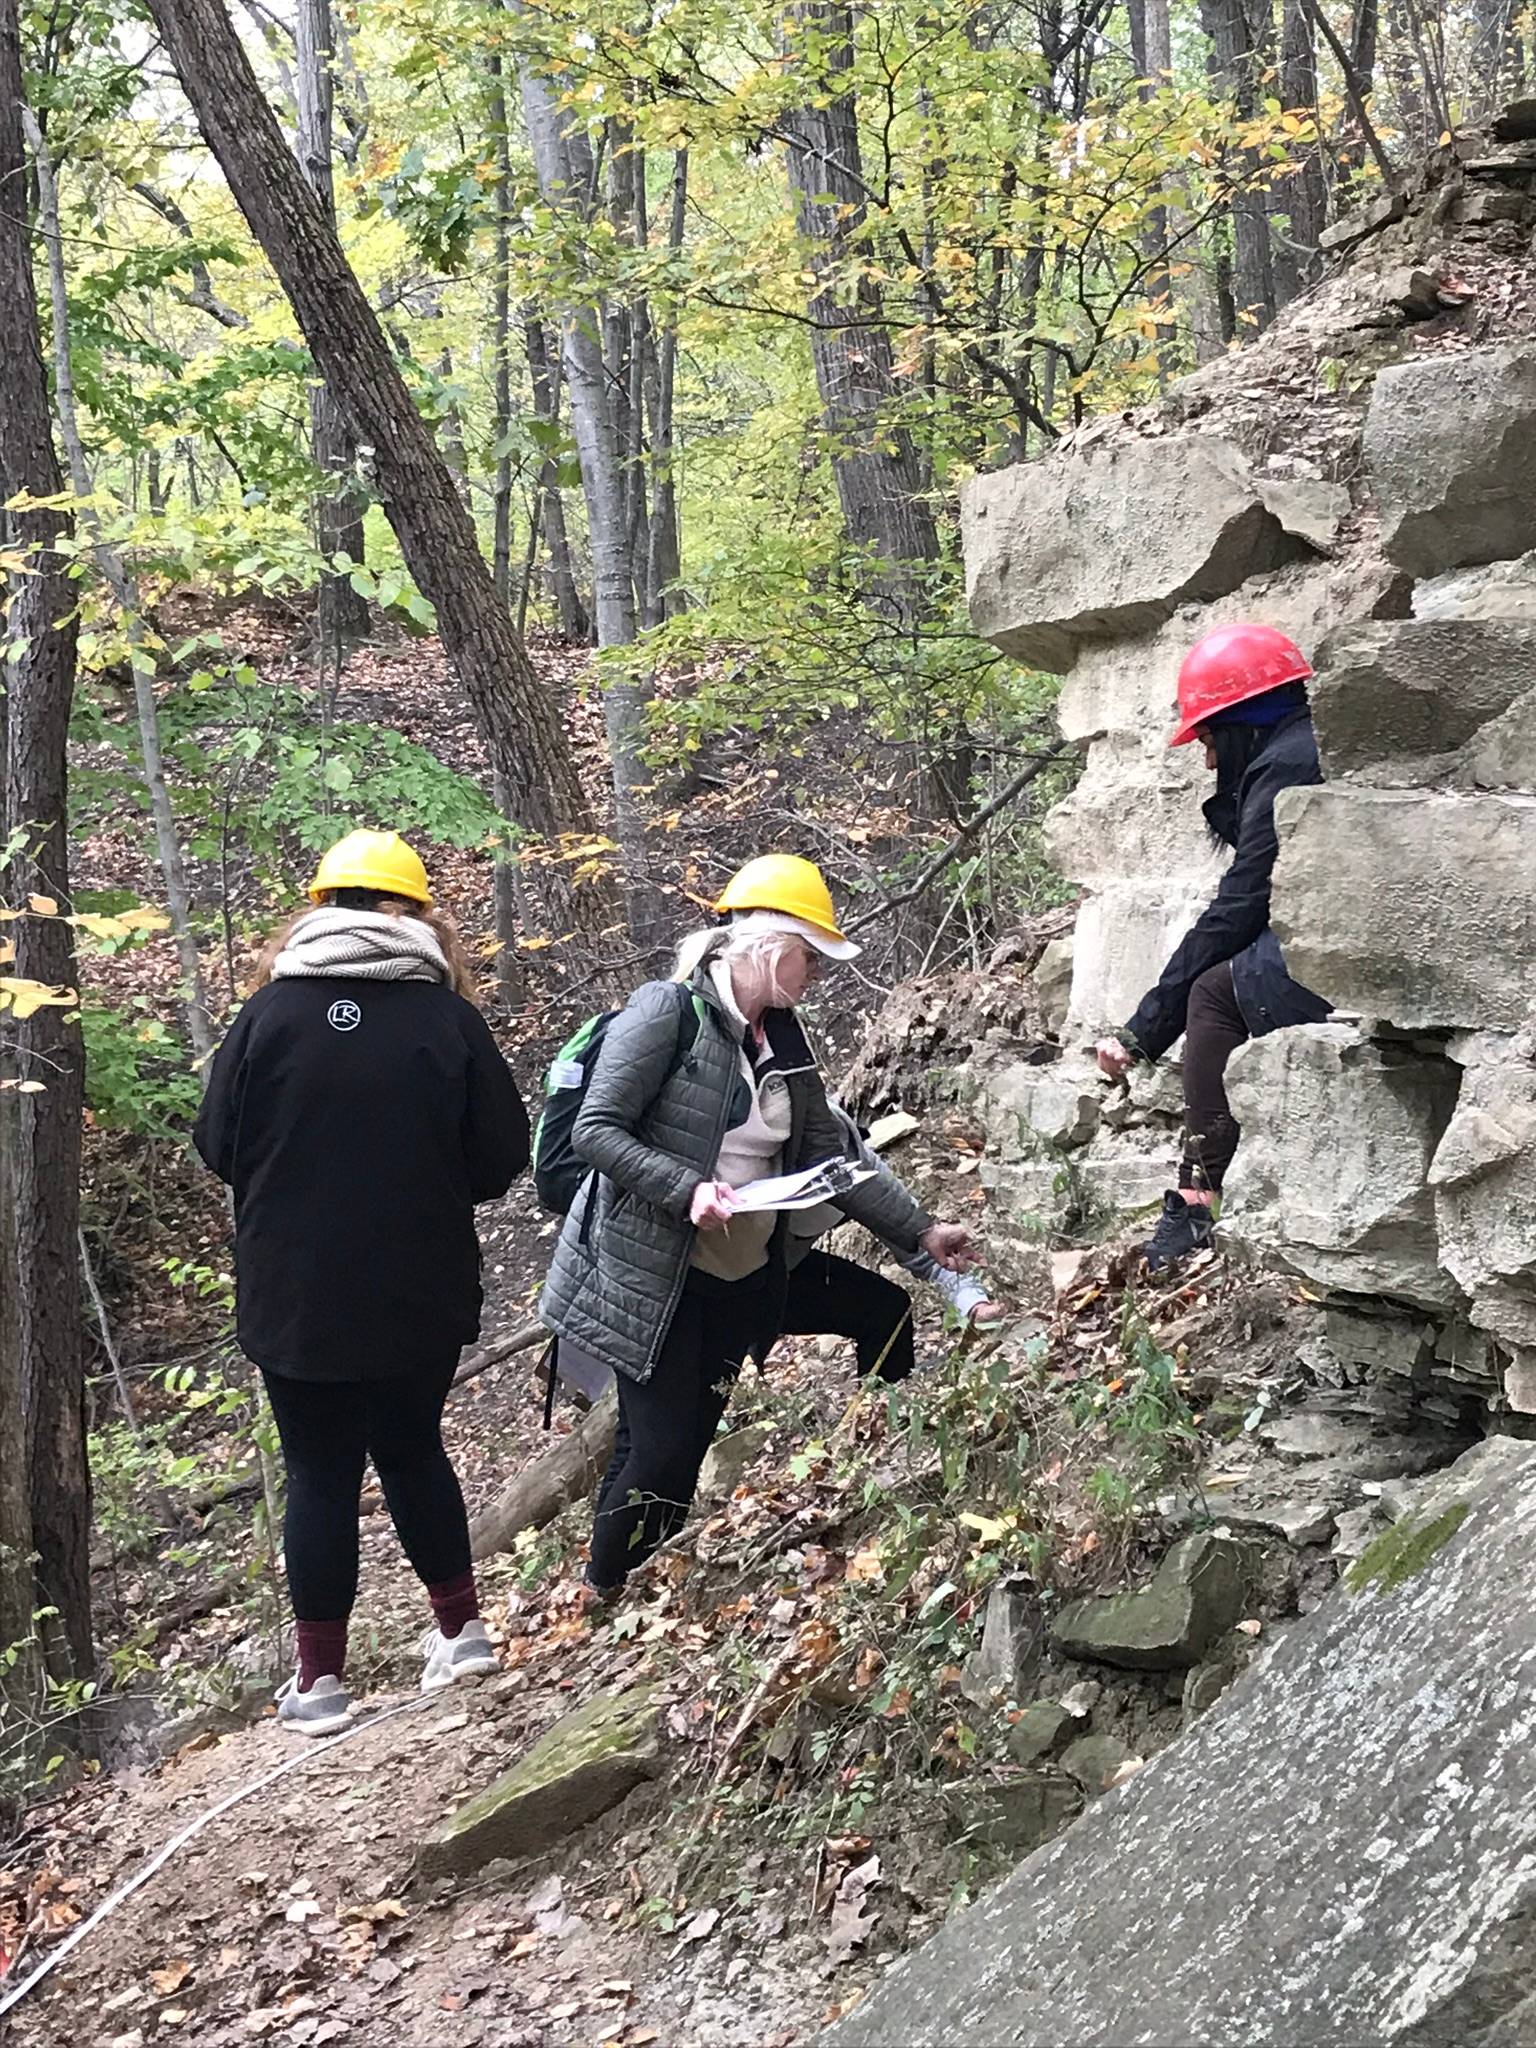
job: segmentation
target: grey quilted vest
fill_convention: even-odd
[[[704,969],[687,985],[700,1021],[691,1051],[675,1071],[680,993],[676,982],[644,984],[609,1026],[571,1136],[574,1148],[595,1169],[564,1221],[541,1304],[541,1318],[556,1334],[633,1380],[649,1379],[687,1277],[695,1232],[688,1213],[696,1185],[713,1176],[740,1079],[740,1042]],[[792,1011],[769,1011],[763,1022],[790,1095],[792,1122],[782,1170],[791,1171],[846,1153],[844,1130],[831,1107],[804,1034]],[[899,1252],[911,1252],[933,1220],[894,1178],[883,1176],[851,1190],[839,1205]]]

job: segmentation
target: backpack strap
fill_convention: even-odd
[[[541,1363],[547,1379],[543,1416],[543,1430],[547,1433],[551,1431],[556,1396],[557,1374],[556,1365],[558,1338],[552,1336],[545,1349]]]

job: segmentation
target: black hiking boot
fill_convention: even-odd
[[[1214,1223],[1209,1205],[1188,1203],[1178,1191],[1165,1194],[1162,1215],[1152,1235],[1141,1250],[1150,1273],[1165,1270],[1194,1253],[1210,1247],[1214,1240]]]

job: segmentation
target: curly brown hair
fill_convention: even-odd
[[[436,906],[428,907],[407,899],[368,892],[371,899],[367,907],[387,915],[413,918],[431,930],[451,970],[449,985],[457,995],[478,1006],[479,998],[472,966],[459,928],[449,913]],[[311,902],[294,911],[266,940],[258,957],[249,993],[253,993],[271,980],[274,963],[298,923],[318,906]],[[320,905],[334,903],[339,892],[324,892]],[[364,892],[347,891],[348,898]]]

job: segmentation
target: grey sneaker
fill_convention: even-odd
[[[297,1674],[283,1685],[276,1696],[279,1721],[292,1732],[309,1737],[319,1737],[333,1734],[350,1725],[353,1705],[351,1696],[340,1679],[332,1675],[318,1676],[307,1690],[300,1690]]]
[[[478,1619],[467,1622],[455,1638],[445,1638],[436,1626],[428,1630],[422,1639],[421,1648],[425,1663],[421,1684],[422,1692],[430,1692],[462,1680],[490,1674],[499,1668],[495,1652],[482,1622]]]

